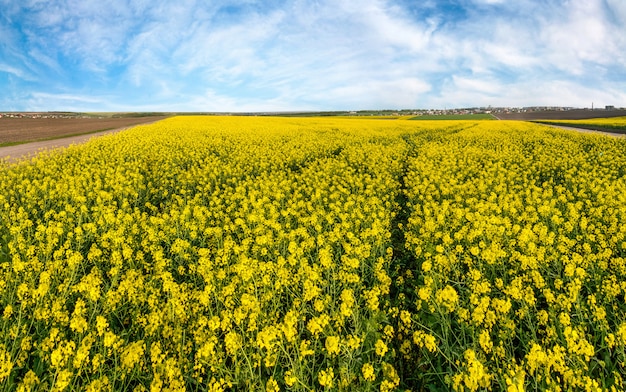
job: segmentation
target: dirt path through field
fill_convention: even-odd
[[[31,142],[12,146],[0,147],[0,160],[8,158],[8,162],[13,162],[36,155],[38,153],[45,150],[68,147],[73,144],[83,143],[92,138],[114,133],[134,127],[134,125],[100,132],[99,132],[62,138],[53,140]]]
[[[558,125],[541,123],[541,125],[549,126],[550,127],[579,132],[597,134],[614,137],[618,138],[622,138],[626,137],[626,134],[607,132],[593,130],[573,127],[567,126],[562,126]]]

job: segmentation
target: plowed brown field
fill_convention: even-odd
[[[626,110],[617,109],[615,110],[608,110],[598,109],[594,110],[582,109],[573,109],[575,110],[555,111],[539,111],[519,113],[499,113],[496,115],[498,119],[505,120],[520,120],[524,121],[539,120],[572,120],[596,118],[605,118],[626,116]]]
[[[66,147],[72,144],[85,142],[91,138],[119,131],[135,125],[150,123],[166,118],[166,116],[150,116],[148,117],[118,118],[54,118],[50,119],[28,118],[0,118],[0,160],[17,161],[34,155],[43,150]],[[6,142],[11,144],[3,146]]]
[[[126,127],[139,124],[157,121],[166,117],[151,116],[151,117],[95,118],[8,118],[6,117],[0,118],[0,144],[27,142],[95,132]]]

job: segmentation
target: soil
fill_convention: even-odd
[[[7,119],[21,126],[3,127],[3,122],[9,125],[10,121],[0,122],[0,135],[19,135],[21,131],[32,139],[51,138],[55,139],[34,141],[20,144],[0,147],[0,161],[5,160],[12,162],[33,156],[42,150],[65,147],[75,144],[85,142],[91,138],[121,131],[135,125],[151,123],[167,117],[139,117],[134,118],[92,119]],[[14,140],[18,142],[28,140],[14,136]],[[49,124],[48,128],[43,124]]]
[[[505,120],[520,120],[524,121],[537,120],[575,120],[597,118],[619,117],[626,116],[626,110],[610,110],[598,109],[594,110],[582,109],[573,109],[575,110],[553,111],[538,111],[519,113],[499,113],[496,115],[498,119]]]
[[[167,118],[163,117],[152,116],[150,117],[97,118],[16,118],[4,117],[0,118],[0,145],[8,143],[20,143],[87,133],[120,128],[151,122]]]

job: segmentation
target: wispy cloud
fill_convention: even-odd
[[[97,105],[98,106],[107,105],[107,100],[90,95],[84,96],[69,94],[54,94],[43,92],[32,92],[27,98],[29,107],[33,110],[44,111],[49,110],[49,107],[66,107],[71,108],[67,110],[83,111],[87,108]]]
[[[2,72],[10,74],[22,79],[26,79],[26,73],[21,69],[5,64],[0,63],[0,72]]]
[[[583,105],[593,100],[600,104],[626,105],[626,4],[620,0],[458,0],[454,2],[393,0],[321,0],[314,2],[300,0],[248,1],[155,0],[151,1],[114,0],[104,3],[98,0],[0,1],[0,88],[7,92],[0,104],[26,110],[79,108],[93,110],[264,110],[441,107],[487,105]]]

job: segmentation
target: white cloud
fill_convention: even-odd
[[[424,49],[429,42],[430,36],[432,29],[432,25],[422,26],[412,21],[402,13],[405,12],[397,7],[389,6],[387,2],[375,1],[367,2],[347,2],[351,5],[347,9],[346,19],[352,20],[356,17],[358,22],[360,22],[360,31],[364,36],[365,40],[369,41],[372,47],[388,47],[406,50],[414,53]]]
[[[622,0],[605,0],[606,5],[608,8],[609,16],[613,19],[615,24],[619,26],[626,26],[626,3]]]
[[[283,16],[282,12],[275,12],[268,15],[254,15],[246,18],[239,23],[218,28],[213,28],[210,21],[194,25],[193,38],[182,42],[173,52],[174,62],[178,65],[175,67],[184,73],[188,73],[199,69],[210,72],[212,76],[222,80],[228,80],[246,72],[253,73],[262,66],[263,48],[268,40],[273,40],[278,32],[278,27]]]
[[[494,97],[496,97],[502,93],[501,86],[494,79],[484,79],[463,77],[454,75],[452,78],[452,83],[455,89],[468,93],[472,93]]]
[[[442,28],[436,17],[421,21],[410,20],[394,2],[371,0],[363,2],[293,2],[290,7],[264,14],[248,14],[238,23],[215,27],[210,20],[198,21],[189,27],[190,35],[181,39],[180,44],[173,52],[172,65],[164,65],[190,76],[199,75],[202,82],[214,86],[220,98],[211,97],[211,102],[221,102],[225,105],[248,104],[253,98],[238,98],[227,89],[243,87],[247,94],[258,94],[262,90],[277,102],[299,104],[338,106],[380,105],[410,107],[419,102],[429,105],[425,96],[436,94],[440,87],[429,78],[449,71],[455,76],[440,88],[448,93],[438,102],[469,102],[471,96],[484,101],[530,102],[534,99],[541,99],[541,90],[525,96],[521,90],[514,99],[507,96],[508,88],[519,79],[541,79],[542,72],[549,75],[551,70],[580,75],[587,70],[586,61],[604,62],[599,54],[609,46],[613,52],[616,47],[603,24],[603,14],[597,2],[591,5],[579,2],[572,7],[551,3],[548,14],[552,15],[529,20],[539,7],[536,2],[527,1],[509,5],[502,2],[479,2],[486,6],[510,7],[511,14],[501,15],[484,12],[484,16]],[[148,56],[132,63],[152,65],[136,73],[141,78],[160,77],[164,72],[154,72],[159,56]],[[577,26],[581,26],[586,35],[577,34]],[[566,18],[557,13],[568,9]],[[147,48],[158,48],[159,44],[149,44]],[[510,19],[517,11],[523,11],[519,16]],[[456,91],[446,90],[452,84]]]
[[[3,72],[11,74],[17,77],[22,79],[26,78],[26,74],[20,69],[6,64],[0,63],[0,72]]]
[[[480,5],[483,4],[491,5],[498,4],[502,4],[506,2],[506,0],[473,0],[473,2]]]
[[[32,99],[41,101],[45,100],[62,101],[69,101],[85,103],[102,103],[102,100],[91,96],[84,96],[68,94],[55,94],[40,92],[31,93]]]
[[[566,8],[567,14],[563,15],[561,20],[555,18],[543,27],[543,38],[547,44],[546,60],[561,70],[577,75],[583,74],[586,70],[585,62],[594,62],[600,64],[606,64],[615,60],[613,56],[619,52],[611,32],[608,28],[607,20],[604,16],[602,5],[599,0],[573,2],[570,6]]]
[[[480,106],[509,106],[513,107],[534,106],[558,106],[591,107],[592,101],[596,107],[602,107],[606,105],[614,105],[620,102],[626,102],[626,93],[618,88],[607,86],[586,86],[566,80],[544,80],[532,78],[511,83],[504,83],[487,79],[468,79],[455,77],[446,84],[439,97],[434,100],[434,107],[450,107],[449,102],[455,102],[457,106],[465,107]]]
[[[25,104],[26,108],[20,110],[44,111],[57,110],[80,111],[89,111],[98,108],[98,111],[106,111],[110,109],[108,102],[110,101],[112,97],[96,97],[89,95],[65,94],[59,94],[43,92],[34,92],[27,95]]]
[[[50,94],[49,102],[71,105],[133,106],[139,108],[170,106],[192,110],[218,110],[220,105],[229,110],[252,110],[255,105],[261,110],[318,109],[376,107],[442,107],[513,103],[531,104],[563,98],[565,104],[587,101],[592,95],[617,106],[626,105],[619,89],[625,89],[626,49],[626,5],[622,0],[516,0],[458,0],[453,8],[436,1],[413,3],[397,0],[329,1],[286,0],[279,5],[260,1],[140,0],[67,0],[14,2],[1,0],[0,20],[21,19],[22,32],[12,29],[10,23],[0,23],[0,71],[40,84],[37,88],[15,85],[13,97],[23,88]],[[93,87],[96,102],[68,98],[80,98]],[[45,105],[45,99],[37,95],[29,101],[33,105]]]
[[[327,90],[320,92],[313,97],[322,102],[325,98],[335,104],[323,109],[331,109],[333,106],[339,109],[384,108],[411,108],[416,107],[422,98],[423,94],[428,92],[432,88],[429,84],[417,78],[405,78],[384,81],[372,80],[341,86],[331,87]]]
[[[242,112],[248,111],[252,112],[257,111],[281,111],[290,109],[290,103],[284,103],[277,99],[268,100],[268,101],[251,98],[247,99],[235,98],[223,95],[211,90],[206,90],[202,95],[194,96],[187,102],[183,104],[179,103],[175,103],[173,107],[177,107],[181,110],[209,111]]]

